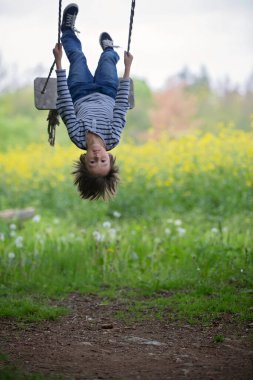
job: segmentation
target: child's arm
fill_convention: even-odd
[[[129,101],[130,79],[130,72],[133,56],[129,53],[125,52],[124,57],[125,70],[122,79],[120,79],[119,87],[115,101],[113,116],[113,134],[117,141],[119,142],[122,131],[125,126],[126,122],[126,114],[129,108]]]
[[[63,70],[61,62],[62,60],[62,45],[57,43],[53,49],[53,53],[55,57],[56,66],[57,84],[57,93],[58,95],[56,105],[58,111],[63,121],[66,126],[69,136],[73,143],[75,143],[78,147],[83,148],[80,143],[75,137],[79,131],[81,121],[77,120],[74,108],[72,99],[68,88],[66,76],[66,70]]]

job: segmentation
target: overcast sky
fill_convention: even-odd
[[[162,86],[169,77],[174,75],[186,66],[195,73],[199,72],[201,66],[205,65],[213,80],[217,82],[229,76],[232,82],[242,85],[253,71],[253,50],[252,46],[253,26],[253,0],[136,0],[136,4],[131,47],[131,51],[134,56],[134,61],[132,67],[132,75],[146,80],[150,86],[156,89]],[[32,76],[33,69],[39,65],[45,66],[45,72],[42,68],[37,71],[38,76],[46,76],[53,61],[52,49],[57,39],[58,15],[58,0],[22,0],[18,1],[0,0],[0,52],[3,62],[18,80]],[[115,43],[120,45],[119,53],[122,58],[127,45],[131,0],[78,0],[79,10],[76,26],[81,32],[79,36],[83,44],[90,69],[94,72],[101,51],[98,41],[99,34],[103,31],[109,31]],[[119,75],[123,70],[123,59],[118,64]],[[63,9],[70,1],[63,0]],[[68,69],[68,61],[64,59],[64,66]]]

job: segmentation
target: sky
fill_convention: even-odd
[[[187,66],[194,73],[199,73],[201,67],[205,66],[214,83],[223,82],[228,76],[233,84],[243,86],[253,71],[253,50],[252,46],[253,26],[253,0],[136,0],[131,46],[131,51],[134,57],[131,76],[146,80],[149,86],[154,89],[162,88],[166,81]],[[37,76],[46,76],[53,62],[52,50],[57,40],[58,18],[58,0],[22,0],[18,1],[0,0],[0,62],[7,70],[13,83],[20,83],[33,80]],[[79,37],[82,42],[90,70],[94,73],[101,50],[98,41],[99,36],[102,31],[106,31],[110,33],[116,44],[122,46],[118,51],[121,59],[118,65],[119,76],[123,73],[123,53],[127,46],[131,4],[131,0],[75,0],[79,7],[79,12],[76,22],[76,27],[80,32]],[[68,69],[68,62],[65,56],[63,62],[64,68]],[[63,9],[70,1],[62,0]]]

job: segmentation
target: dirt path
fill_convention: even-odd
[[[46,375],[61,374],[67,379],[145,379],[149,380],[178,379],[252,379],[253,367],[253,353],[252,330],[247,324],[236,325],[227,318],[214,323],[210,326],[194,326],[156,320],[141,321],[129,325],[121,321],[116,320],[113,314],[116,310],[126,310],[126,305],[115,301],[109,305],[105,305],[95,296],[72,295],[65,303],[74,311],[69,315],[55,322],[45,322],[38,324],[30,324],[26,329],[22,329],[13,322],[6,319],[0,320],[0,327],[1,351],[7,354],[12,363],[23,370],[30,372],[39,372]],[[217,335],[226,337],[223,342],[215,343],[213,338]]]

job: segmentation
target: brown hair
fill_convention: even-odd
[[[119,175],[118,177],[119,169],[115,164],[116,158],[110,154],[110,169],[106,176],[96,175],[93,174],[88,171],[85,160],[85,154],[82,154],[79,159],[75,163],[75,170],[71,173],[75,176],[74,183],[77,187],[80,194],[81,198],[85,199],[94,200],[101,198],[105,199],[103,200],[110,199],[116,192],[116,188],[119,181]]]

